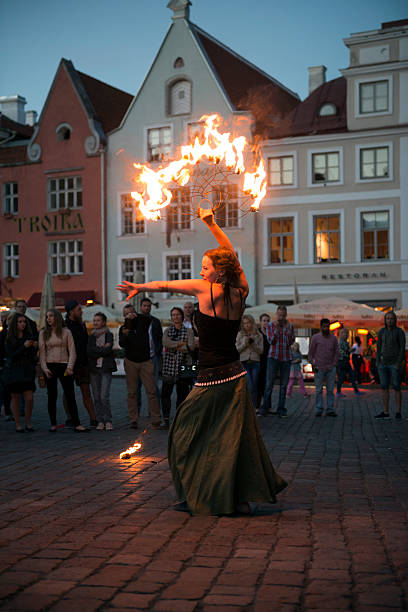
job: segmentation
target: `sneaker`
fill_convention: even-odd
[[[130,423],[130,428],[134,429],[138,429],[138,423],[133,421],[133,422]]]
[[[107,422],[105,425],[105,430],[108,430],[109,431],[113,430],[113,426],[111,422]]]
[[[99,424],[97,420],[95,419],[91,419],[90,422],[90,427],[94,427],[97,428],[98,424]]]
[[[403,419],[402,418],[401,412],[396,412],[395,417],[395,419],[399,420]]]
[[[99,422],[98,424],[97,422],[96,430],[99,430],[100,431],[105,429],[105,426],[103,422]]]
[[[336,417],[338,416],[336,412],[332,411],[328,411],[330,412],[326,412],[326,416],[332,417]]]
[[[375,419],[390,419],[390,417],[389,413],[382,412],[374,416]]]
[[[342,398],[346,397],[346,395],[340,392],[336,392],[336,397]]]

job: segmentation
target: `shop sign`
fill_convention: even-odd
[[[19,233],[27,232],[31,233],[44,232],[52,232],[61,233],[74,230],[80,230],[84,229],[82,217],[80,212],[75,212],[68,210],[62,214],[56,213],[46,214],[42,216],[20,217],[14,217],[13,219],[15,223],[17,223]]]
[[[380,279],[387,278],[387,273],[383,272],[356,272],[352,273],[348,273],[326,274],[321,275],[322,280],[361,280]]]

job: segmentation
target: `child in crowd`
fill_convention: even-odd
[[[291,366],[289,381],[287,391],[287,397],[291,396],[292,387],[293,387],[295,380],[298,380],[300,389],[305,397],[308,397],[309,395],[306,390],[303,379],[302,370],[302,356],[300,352],[299,342],[294,342],[291,348],[292,355]]]

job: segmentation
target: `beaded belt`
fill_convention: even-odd
[[[239,360],[231,363],[216,367],[200,368],[195,386],[208,386],[220,384],[233,380],[246,375],[246,371]]]

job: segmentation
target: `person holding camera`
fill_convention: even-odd
[[[313,367],[316,391],[315,408],[315,417],[321,417],[323,412],[323,386],[326,385],[327,402],[326,411],[326,416],[337,417],[334,407],[334,390],[336,375],[336,369],[339,354],[338,343],[336,336],[330,332],[330,320],[324,317],[320,322],[320,332],[312,336],[310,344],[308,358]]]
[[[248,384],[254,408],[256,409],[258,388],[258,381],[260,369],[260,357],[263,351],[263,337],[256,327],[254,318],[250,315],[243,315],[241,323],[241,328],[237,335],[236,343],[236,347],[240,355],[240,360],[248,374]]]

